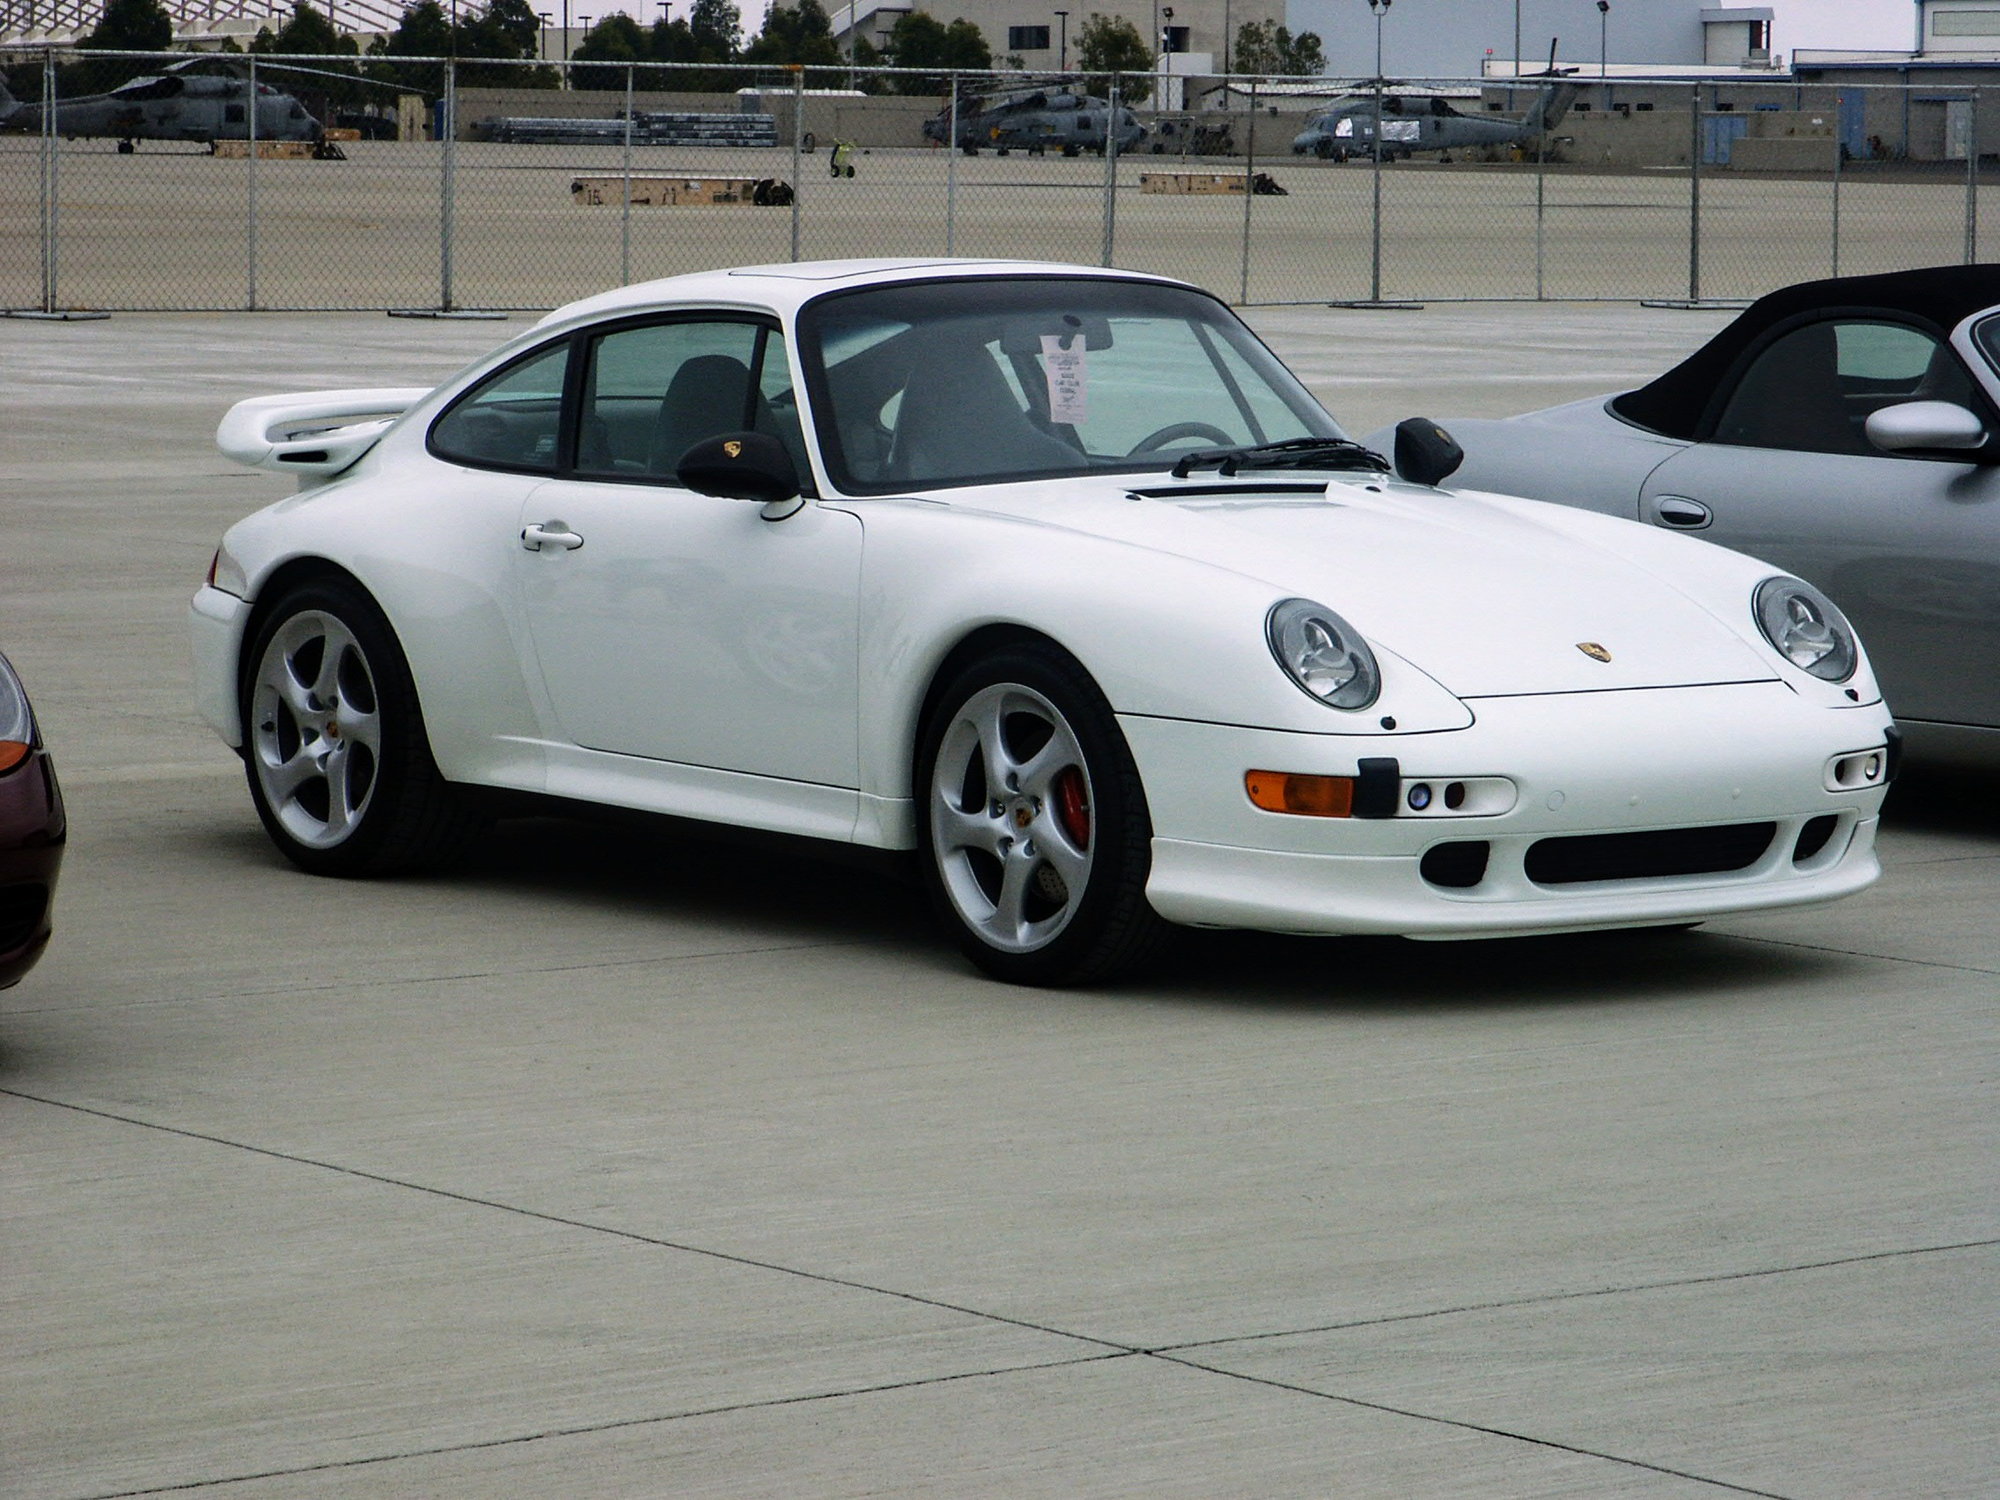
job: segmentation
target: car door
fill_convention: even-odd
[[[700,495],[678,484],[673,471],[694,442],[730,431],[767,430],[787,442],[802,476],[808,475],[783,341],[774,326],[741,317],[659,319],[616,327],[582,341],[572,379],[574,463],[532,492],[521,509],[520,592],[542,681],[565,735],[587,749],[847,788],[857,786],[858,589],[862,532],[855,514],[809,504],[783,521],[769,521],[755,503]]]
[[[1865,417],[1881,407],[1911,400],[1945,400],[1971,408],[1993,425],[1989,407],[1951,348],[1924,329],[1887,319],[1854,316],[1823,319],[1781,333],[1750,359],[1708,423],[1707,436],[1653,469],[1640,494],[1640,514],[1656,524],[1686,530],[1761,558],[1822,587],[1853,620],[1869,650],[1892,710],[1906,719],[2000,726],[2000,468],[1965,461],[1887,454],[1868,442]]]

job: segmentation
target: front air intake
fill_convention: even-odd
[[[1678,877],[1739,871],[1756,863],[1769,848],[1777,828],[1773,821],[1746,824],[1542,839],[1531,846],[1524,861],[1525,873],[1536,884],[1551,885]]]

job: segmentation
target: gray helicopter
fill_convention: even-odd
[[[1553,80],[1539,89],[1534,102],[1522,115],[1466,115],[1437,95],[1386,93],[1379,100],[1381,134],[1379,149],[1381,160],[1407,159],[1417,152],[1436,152],[1447,162],[1455,150],[1531,143],[1563,119],[1582,90],[1580,85]],[[1372,94],[1351,96],[1312,116],[1291,144],[1292,153],[1336,161],[1370,157],[1378,148],[1375,138],[1378,102]]]
[[[961,100],[958,113],[956,146],[970,156],[987,147],[1004,156],[1017,149],[1041,156],[1052,148],[1064,156],[1104,152],[1108,133],[1115,136],[1118,151],[1131,151],[1147,134],[1130,109],[1120,105],[1115,126],[1110,126],[1111,108],[1107,100],[1083,93],[1071,81],[1006,91]],[[943,144],[952,130],[949,107],[922,125],[927,140]]]
[[[135,78],[105,93],[57,101],[54,107],[53,132],[67,139],[114,138],[120,153],[130,154],[139,140],[213,143],[249,139],[253,96],[251,81],[228,66],[221,72],[212,58],[196,58],[170,65],[159,73]],[[293,96],[259,81],[254,86],[256,138],[271,141],[308,141],[332,155],[339,149],[325,140],[321,123]],[[0,130],[40,132],[48,127],[43,104],[18,102],[0,81]]]

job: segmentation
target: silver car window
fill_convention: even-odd
[[[1878,409],[1907,401],[1940,400],[1969,406],[1977,401],[1970,378],[1947,344],[1919,328],[1879,319],[1839,319],[1808,324],[1781,335],[1758,354],[1744,372],[1717,418],[1711,440],[1723,444],[1883,457],[1865,436],[1865,420]]]

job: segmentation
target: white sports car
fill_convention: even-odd
[[[1653,925],[1832,899],[1867,885],[1894,740],[1865,655],[1840,613],[1811,586],[1714,545],[1576,509],[1439,488],[1457,449],[1420,419],[1398,432],[1396,469],[1353,441],[1222,303],[1193,287],[1149,276],[1054,265],[937,261],[803,264],[735,269],[632,286],[568,306],[438,389],[365,389],[257,398],[228,413],[217,441],[236,460],[301,477],[301,492],[231,527],[191,608],[201,713],[244,757],[254,804],[280,850],[308,872],[364,875],[437,859],[512,793],[917,852],[935,900],[975,963],[1032,984],[1087,981],[1134,962],[1168,924],[1457,938]]]

